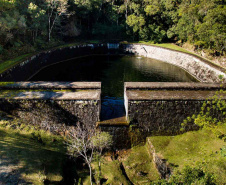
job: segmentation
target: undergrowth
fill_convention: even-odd
[[[209,182],[218,184],[222,184],[226,183],[226,176],[225,178],[226,170],[226,159],[225,154],[226,146],[224,138],[218,138],[212,131],[205,129],[201,129],[203,130],[188,132],[181,135],[173,136],[160,136],[150,137],[151,142],[152,142],[155,148],[157,153],[162,156],[167,160],[169,165],[173,170],[173,175],[171,178],[171,182],[179,182],[181,183],[190,182],[190,176],[194,177],[192,183],[196,181],[200,183],[205,181],[206,183]],[[225,133],[226,131],[226,125],[222,125],[215,129]],[[191,174],[187,171],[192,171],[195,173]]]

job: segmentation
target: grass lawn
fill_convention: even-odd
[[[59,183],[63,178],[62,166],[65,160],[65,156],[66,150],[64,146],[63,140],[61,137],[52,135],[43,131],[38,131],[34,129],[29,129],[26,127],[21,131],[16,131],[13,129],[7,127],[3,127],[4,124],[2,120],[0,123],[0,171],[3,173],[7,173],[3,171],[11,166],[13,172],[9,171],[10,175],[14,172],[18,173],[17,174],[19,179],[22,179],[24,183],[40,184],[44,184],[44,182],[51,182],[55,184]],[[7,184],[7,179],[0,179],[1,180],[6,181]]]
[[[147,147],[146,145],[144,146],[140,146],[132,148],[130,155],[128,157],[123,163],[124,166],[127,174],[129,178],[133,184],[141,185],[146,184],[150,184],[150,182],[156,180],[160,178],[160,177],[157,170],[154,165],[153,160],[152,162],[152,157],[150,157],[148,153]]]
[[[148,153],[147,147],[145,144],[144,146],[140,146],[134,147],[130,150],[129,150],[122,152],[116,160],[109,160],[110,156],[108,156],[102,157],[101,162],[101,171],[102,177],[106,182],[102,183],[105,184],[111,184],[116,185],[118,184],[129,185],[132,183],[137,185],[141,185],[150,184],[151,181],[158,180],[160,177],[157,170],[154,166],[154,164],[152,160],[152,156],[151,158]],[[98,162],[94,161],[96,162],[93,162],[93,167],[97,178],[98,170]],[[89,184],[88,177],[87,177],[85,182],[87,182],[83,184]]]
[[[28,54],[22,55],[13,59],[8,60],[1,63],[0,64],[0,73],[2,73],[8,69],[9,69],[14,66],[24,61],[28,58],[32,56],[34,54],[29,53],[31,54]]]
[[[171,43],[154,44],[149,42],[141,41],[137,42],[132,42],[133,45],[133,43],[136,44],[144,44],[153,46],[157,46],[170,49],[183,52],[185,53],[192,54],[197,56],[199,55],[196,55],[196,54],[189,51],[181,47]]]
[[[186,133],[181,135],[173,136],[161,136],[149,137],[154,146],[158,154],[164,157],[168,162],[173,169],[174,173],[177,173],[177,171],[182,170],[186,165],[194,167],[198,164],[201,164],[205,170],[215,175],[218,184],[222,184],[226,183],[226,156],[222,154],[222,148],[224,148],[226,144],[224,140],[217,138],[211,131],[207,130],[200,130]],[[226,126],[222,126],[220,129],[224,132],[221,133],[226,133]]]

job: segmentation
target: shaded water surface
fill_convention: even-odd
[[[110,56],[105,55],[101,56],[93,56],[85,57],[78,59],[73,59],[69,61],[56,64],[50,66],[43,69],[31,78],[30,81],[102,81],[102,119],[109,119],[121,116],[124,114],[123,101],[124,86],[124,82],[196,82],[197,80],[181,68],[174,66],[173,65],[152,59],[143,57],[125,56]]]

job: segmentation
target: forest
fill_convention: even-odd
[[[225,55],[226,48],[226,4],[224,0],[0,0],[0,62],[19,55],[56,46],[65,43],[86,40],[117,41],[147,41],[153,43],[157,43],[168,42],[180,44],[187,42],[191,43],[197,49],[208,49],[212,55]]]

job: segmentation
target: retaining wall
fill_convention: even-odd
[[[84,124],[88,124],[94,127],[96,126],[96,122],[99,121],[100,115],[101,102],[100,98],[101,90],[101,83],[97,82],[91,82],[93,83],[85,82],[68,83],[54,82],[55,83],[47,82],[19,82],[15,83],[0,83],[0,110],[20,118],[24,122],[28,124],[37,125],[44,129],[49,130],[57,133],[62,132],[66,132],[69,127],[75,125],[79,122]]]
[[[193,55],[168,49],[167,49],[160,47],[144,45],[135,44],[131,45],[124,45],[124,48],[126,52],[133,53],[137,55],[152,58],[154,59],[163,61],[177,66],[184,69],[200,81],[203,82],[220,82],[219,75],[223,75],[224,81],[226,81],[226,75],[225,73],[226,69],[220,67],[208,61],[203,59],[200,57],[196,57]]]
[[[0,81],[25,81],[29,80],[29,78],[40,70],[45,67],[59,62],[63,62],[69,60],[73,58],[82,57],[89,55],[90,56],[91,55],[108,54],[109,50],[108,51],[107,45],[101,44],[88,44],[84,45],[80,45],[63,48],[59,48],[41,52],[31,57],[25,61],[18,64],[6,71],[1,74],[0,75]]]
[[[203,82],[220,82],[219,75],[223,76],[225,82],[226,78],[225,69],[218,66],[208,61],[190,54],[185,53],[164,48],[153,46],[135,44],[127,45],[118,45],[112,49],[106,44],[83,44],[85,45],[80,45],[63,48],[59,48],[41,52],[31,57],[25,61],[0,74],[0,81],[27,81],[33,75],[43,68],[50,65],[72,59],[72,58],[83,57],[89,55],[110,54],[126,54],[130,53],[163,61],[177,66],[184,69],[200,81]]]
[[[188,117],[192,117],[193,114],[199,113],[203,102],[207,101],[207,98],[210,98],[214,96],[217,90],[222,89],[226,89],[226,85],[201,83],[154,83],[146,82],[140,83],[133,82],[125,83],[125,91],[124,95],[126,111],[126,116],[131,125],[134,125],[141,129],[145,132],[155,134],[161,134],[168,135],[175,134],[179,132],[181,127],[181,123]],[[187,130],[193,130],[198,129],[196,125],[190,124],[192,125],[188,125]],[[226,95],[222,94],[222,98],[226,100]],[[221,116],[222,114],[215,112],[216,116]]]

